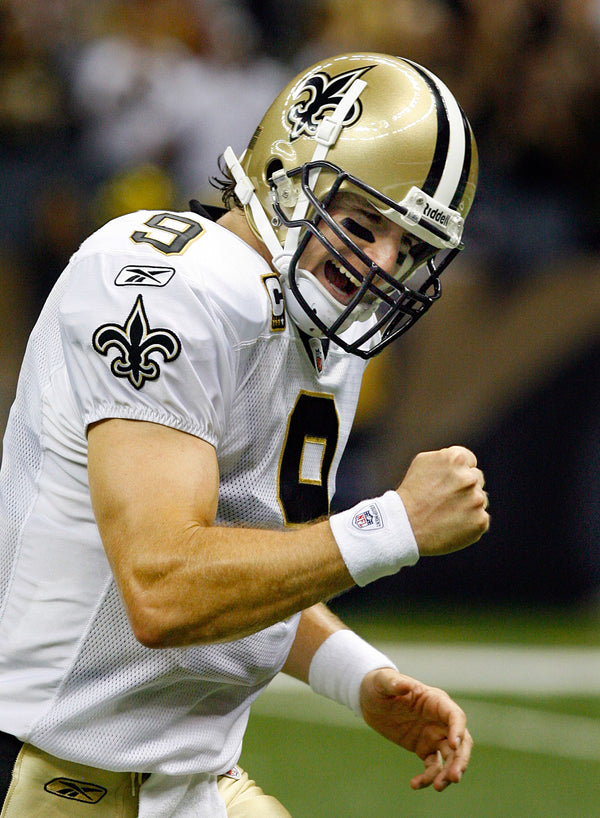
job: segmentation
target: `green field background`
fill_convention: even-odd
[[[410,778],[420,770],[420,761],[372,733],[342,707],[306,692],[280,691],[275,684],[256,704],[248,731],[241,762],[266,790],[279,797],[295,818],[378,818],[437,816],[444,818],[594,818],[600,817],[600,696],[536,696],[534,691],[525,696],[454,695],[469,715],[469,725],[476,742],[471,763],[462,783],[440,794],[430,789],[413,793],[409,785]],[[598,616],[596,610],[555,612],[471,611],[430,611],[400,623],[385,616],[351,622],[357,630],[374,641],[397,640],[399,644],[413,644],[437,638],[443,644],[495,645],[599,647]],[[520,742],[535,744],[535,751],[519,749]],[[502,736],[503,714],[507,714],[505,738],[496,738]],[[518,665],[507,672],[520,673]],[[539,720],[543,729],[537,734]]]

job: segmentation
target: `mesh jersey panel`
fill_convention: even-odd
[[[91,765],[116,769],[165,772],[174,775],[197,771],[223,771],[230,768],[239,756],[251,702],[273,675],[273,666],[281,662],[279,637],[285,645],[290,629],[285,623],[233,643],[192,648],[151,651],[141,647],[132,634],[115,587],[111,584],[91,626],[74,665],[65,680],[60,696],[33,732],[30,741],[57,754],[86,760]]]
[[[0,562],[0,599],[3,603],[7,597],[7,590],[15,565],[15,557],[19,544],[19,535],[35,499],[37,490],[37,478],[41,469],[42,447],[40,439],[41,419],[37,410],[41,404],[42,396],[50,381],[51,372],[62,363],[62,347],[56,319],[59,303],[66,281],[62,279],[50,296],[28,342],[28,352],[21,370],[17,392],[4,439],[0,475],[7,479],[0,479],[0,530],[5,532],[2,542],[2,558]]]

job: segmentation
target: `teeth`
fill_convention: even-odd
[[[345,267],[342,267],[332,260],[332,263],[336,270],[351,282],[354,286],[359,287],[361,286],[361,282],[356,279]]]
[[[353,276],[350,272],[346,272],[347,277],[356,287],[360,287],[362,282],[361,282]]]

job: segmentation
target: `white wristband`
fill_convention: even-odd
[[[319,646],[312,659],[309,669],[309,685],[315,692],[346,706],[362,718],[360,703],[360,686],[366,674],[373,670],[384,667],[397,668],[389,658],[365,641],[351,630],[342,629],[333,633]]]
[[[332,531],[347,568],[357,585],[363,586],[384,576],[393,574],[405,566],[415,565],[419,557],[419,550],[402,500],[397,492],[390,490],[380,497],[360,502],[352,508],[331,516],[329,520]]]

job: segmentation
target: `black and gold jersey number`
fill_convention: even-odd
[[[279,468],[278,482],[279,500],[285,524],[296,524],[311,521],[328,514],[329,506],[328,479],[339,437],[339,420],[333,396],[301,392],[289,417]]]
[[[167,255],[180,255],[186,250],[190,243],[205,232],[203,227],[197,221],[178,213],[164,212],[155,214],[144,223],[148,230],[136,230],[130,237],[134,243],[146,243],[151,245],[160,252]]]

